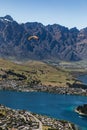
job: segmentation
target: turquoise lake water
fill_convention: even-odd
[[[74,111],[75,107],[82,104],[87,103],[87,97],[85,96],[80,96],[64,95],[54,94],[39,92],[18,92],[4,91],[0,91],[0,104],[6,105],[7,106],[11,108],[18,109],[22,109],[29,110],[29,111],[41,114],[51,116],[49,117],[54,117],[58,119],[61,119],[70,121],[78,125],[83,129],[80,130],[87,130],[87,118],[83,117],[81,117],[76,113]]]

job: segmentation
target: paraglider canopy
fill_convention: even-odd
[[[28,40],[33,40],[31,39],[38,40],[39,39],[38,36],[33,35],[33,36],[28,37]]]

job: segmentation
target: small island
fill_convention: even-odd
[[[82,104],[84,105],[79,106],[75,109],[75,113],[76,111],[79,115],[83,116],[86,116],[87,118],[87,104]]]

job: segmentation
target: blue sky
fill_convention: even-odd
[[[0,0],[0,16],[4,16],[8,14],[12,16],[14,19],[20,23],[31,22],[35,22],[35,21],[43,23],[45,25],[50,24],[54,24],[54,23],[62,25],[70,28],[75,27],[77,27],[79,29],[86,27],[87,27],[87,0]]]

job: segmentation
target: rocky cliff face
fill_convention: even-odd
[[[76,28],[69,29],[63,26],[57,24],[45,26],[40,23],[34,22],[30,23],[30,22],[20,24],[13,20],[14,19],[10,17],[12,16],[7,15],[4,17],[0,17],[0,57],[14,57],[18,59],[36,59],[40,60],[47,59],[57,59],[64,60],[75,61],[83,59],[86,59],[87,53],[87,28],[85,28],[81,30],[79,30]],[[34,39],[28,40],[28,37],[34,35],[38,37],[38,40]]]

